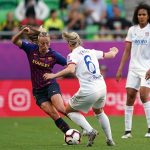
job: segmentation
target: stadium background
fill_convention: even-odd
[[[9,41],[5,42],[0,42],[0,56],[2,56],[0,60],[0,66],[1,70],[0,77],[1,78],[0,83],[0,116],[3,117],[28,116],[45,116],[39,108],[35,105],[35,101],[32,95],[32,90],[31,86],[30,77],[29,65],[27,61],[25,53],[15,46]],[[89,48],[102,49],[107,52],[110,46],[115,46],[119,48],[119,52],[118,56],[114,59],[108,60],[103,60],[99,63],[103,66],[107,66],[107,69],[105,73],[105,77],[108,92],[107,96],[107,100],[105,110],[108,115],[123,115],[125,102],[126,98],[125,87],[126,76],[127,74],[128,62],[125,67],[123,74],[123,78],[119,84],[115,80],[115,74],[117,70],[122,54],[124,47],[124,42],[116,42],[112,41],[108,42],[103,42],[85,41],[84,46]],[[60,78],[62,79],[58,79],[62,91],[62,95],[64,99],[65,103],[67,103],[70,97],[77,91],[78,87],[78,83],[77,79],[71,78],[64,78],[66,79]],[[55,49],[66,57],[69,52],[64,42],[54,41],[56,42],[52,42],[51,47]],[[137,115],[143,115],[143,107],[138,96],[135,106],[135,111],[133,112]],[[57,66],[53,70],[56,71],[62,69],[61,67]],[[87,115],[94,115],[91,111]]]
[[[87,141],[87,137],[82,137],[81,144],[76,146],[64,146],[63,134],[57,129],[52,120],[43,113],[35,103],[34,97],[32,95],[29,66],[24,52],[11,43],[10,38],[15,32],[9,31],[4,31],[2,28],[3,24],[6,20],[6,15],[9,11],[14,12],[17,6],[21,0],[0,0],[0,150],[67,150],[83,150]],[[118,150],[124,150],[128,149],[137,150],[145,150],[150,149],[149,139],[143,138],[147,130],[146,122],[142,105],[138,95],[135,105],[133,121],[133,138],[125,141],[120,138],[124,131],[124,109],[126,97],[125,89],[126,75],[127,77],[128,62],[125,66],[123,73],[123,78],[119,84],[115,80],[115,75],[125,46],[124,39],[127,32],[126,30],[120,30],[119,35],[124,38],[111,39],[107,36],[99,38],[95,37],[95,35],[111,35],[113,36],[119,34],[113,30],[100,30],[94,25],[89,25],[88,27],[78,31],[77,32],[82,36],[84,45],[87,48],[91,48],[100,49],[106,51],[112,46],[115,46],[119,48],[119,52],[116,58],[111,60],[104,60],[100,61],[100,66],[106,82],[108,91],[105,111],[109,116],[114,140],[117,145],[111,149]],[[66,104],[71,96],[75,93],[79,86],[76,79],[69,76],[64,78],[58,79],[62,92],[65,104]],[[97,121],[93,116],[93,112],[90,110],[88,114],[85,114],[88,120],[94,128],[98,130],[100,134],[96,139],[93,147],[90,147],[90,150],[98,150],[96,149],[106,150],[110,148],[106,146],[104,134]],[[125,11],[124,17],[131,21],[134,8],[141,0],[117,0],[119,4],[123,4]],[[64,42],[60,39],[52,39],[51,47],[62,54],[66,57],[69,51]],[[71,2],[71,0],[44,0],[49,9],[55,9],[59,12],[59,3],[65,1]],[[71,127],[80,130],[80,128],[68,119],[64,117]],[[61,31],[50,31],[51,35],[55,34],[60,35]],[[53,71],[58,71],[62,67],[56,66]],[[142,0],[145,1],[150,5],[150,0]],[[109,4],[110,4],[110,0],[104,0]],[[7,37],[6,39],[1,37]]]

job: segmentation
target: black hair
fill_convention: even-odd
[[[56,9],[52,9],[50,12],[50,17],[53,13],[57,12]]]
[[[31,0],[24,0],[25,2],[25,7],[29,6],[28,5],[28,2]],[[36,1],[36,5],[37,4],[39,0],[34,0]]]
[[[28,19],[28,17],[36,18],[36,15],[35,11],[34,6],[31,6],[27,8],[25,15]]]
[[[139,4],[135,9],[132,21],[134,22],[132,23],[136,25],[139,24],[138,17],[138,11],[141,9],[143,9],[147,11],[149,17],[148,21],[150,24],[150,6],[149,5],[142,2],[140,3]]]

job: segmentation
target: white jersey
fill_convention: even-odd
[[[139,28],[141,27],[138,25],[137,25],[130,27],[126,38],[126,41],[128,41],[132,43],[131,52],[131,57],[129,66],[129,70],[131,70],[143,73],[144,76],[146,71],[150,68],[150,24],[149,24],[143,28]]]
[[[106,88],[105,82],[101,74],[100,73],[99,64],[98,59],[103,59],[103,53],[102,51],[98,51],[94,50],[84,49],[84,48],[80,46],[76,48],[72,51],[73,52],[69,54],[67,58],[67,64],[74,63],[76,64],[76,68],[75,73],[79,81],[80,87],[78,92],[80,93],[78,94],[84,96],[89,95],[98,91],[102,89]]]

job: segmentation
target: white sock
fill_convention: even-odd
[[[68,113],[68,117],[78,125],[87,131],[88,133],[92,131],[93,129],[89,123],[88,123],[86,119],[81,113],[75,112],[70,112],[72,113]]]
[[[143,104],[146,117],[147,121],[148,128],[150,128],[150,101],[147,102]]]
[[[132,127],[132,122],[133,110],[133,106],[126,106],[125,109],[125,131],[131,131]]]
[[[109,120],[107,116],[103,111],[102,113],[101,113],[97,115],[96,114],[96,118],[99,120],[99,124],[100,123],[103,130],[107,138],[107,139],[112,140],[112,136],[110,124]]]

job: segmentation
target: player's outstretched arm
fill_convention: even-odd
[[[23,33],[25,33],[29,34],[30,32],[30,28],[28,27],[26,27],[21,30],[16,34],[12,37],[12,42],[16,45],[20,47],[22,46],[22,40],[20,39]]]
[[[76,72],[75,71],[75,64],[70,64],[66,67],[68,68],[66,68],[61,71],[54,74],[52,73],[45,73],[43,76],[44,79],[46,80],[56,78],[61,77],[68,74]]]
[[[105,53],[104,56],[104,58],[114,58],[118,52],[118,48],[114,47],[110,48],[110,51]]]

